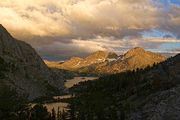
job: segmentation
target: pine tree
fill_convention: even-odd
[[[67,112],[69,112],[69,116],[70,120],[75,120],[75,108],[73,103],[72,103],[67,107],[69,107],[69,111]]]
[[[61,117],[62,120],[67,120],[67,112],[63,109]]]
[[[61,120],[61,112],[59,107],[58,106],[57,116],[57,120]]]
[[[56,113],[54,107],[52,110],[51,116],[51,120],[56,120]]]

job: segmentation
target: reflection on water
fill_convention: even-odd
[[[88,81],[89,80],[94,80],[98,78],[96,77],[75,77],[72,79],[68,80],[65,82],[65,86],[66,88],[70,88],[74,86],[74,85],[79,83],[80,82]]]
[[[72,79],[68,80],[65,82],[65,86],[66,88],[70,88],[74,86],[74,85],[79,83],[80,82],[88,81],[89,80],[94,80],[98,78],[96,77],[75,77]],[[66,109],[68,105],[68,103],[58,102],[54,102],[56,103],[48,103],[44,104],[44,107],[45,105],[50,113],[54,107],[55,111],[58,111],[58,106],[60,111],[65,110],[66,110]],[[73,97],[70,95],[64,95],[62,96],[54,96],[54,99],[61,99],[69,98]]]
[[[66,107],[69,105],[66,103],[58,102],[56,103],[48,103],[43,105],[46,106],[49,112],[51,112],[53,108],[54,108],[57,113],[58,110],[58,106],[60,111],[66,110]]]
[[[57,100],[60,99],[67,99],[73,97],[70,95],[64,95],[62,96],[55,96],[52,98]]]

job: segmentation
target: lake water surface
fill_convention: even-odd
[[[98,77],[74,77],[73,79],[67,80],[66,79],[65,86],[67,89],[68,89],[72,87],[80,82],[84,82],[85,81],[92,80],[90,81],[98,79]],[[56,103],[48,103],[43,105],[46,106],[49,112],[51,112],[54,107],[55,111],[58,111],[58,106],[60,110],[60,111],[65,110],[66,110],[66,109],[68,105],[68,103],[58,102],[54,102]],[[54,96],[54,99],[58,99],[71,98],[71,95],[65,95],[61,96]]]

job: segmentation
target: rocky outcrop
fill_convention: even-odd
[[[144,79],[151,83],[154,88],[159,90],[159,91],[145,96],[144,99],[138,99],[138,98],[133,100],[134,103],[139,103],[139,108],[130,114],[128,117],[129,120],[175,120],[179,120],[180,118],[180,104],[179,106],[180,98],[180,81],[179,83],[180,77],[180,54],[179,54],[174,57],[169,59],[165,62],[161,64],[160,64],[154,69],[150,71],[146,74],[144,75]]]
[[[42,60],[41,58],[31,46],[25,42],[14,39],[2,25],[0,25],[0,58],[4,61],[6,62],[8,71],[4,72],[4,77],[1,81],[12,88],[12,89],[16,89],[16,92],[20,95],[24,95],[28,96],[28,99],[34,99],[43,96],[49,95],[59,91],[63,88],[63,78],[57,74],[52,72],[46,65]]]
[[[144,100],[142,100],[142,103],[145,102],[145,105],[143,105],[135,112],[131,113],[128,119],[133,120],[179,120],[180,118],[180,110],[179,112],[180,106],[179,104],[180,100],[180,86],[177,86],[177,87],[164,91],[159,92],[149,96]]]

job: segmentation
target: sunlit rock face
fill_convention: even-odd
[[[65,61],[64,63],[54,62],[44,61],[46,62],[48,66],[57,68],[69,70],[73,70],[78,71],[79,69],[88,67],[92,65],[104,63],[104,62],[116,60],[118,57],[116,53],[104,51],[98,51],[96,52],[95,52],[84,58],[77,57],[73,57],[69,60]]]
[[[88,73],[107,74],[111,74],[118,73],[130,70],[142,69],[148,66],[153,66],[151,65],[156,64],[165,60],[167,58],[162,55],[148,51],[146,51],[142,48],[138,47],[135,48],[131,49],[123,55],[118,56],[116,53],[104,51],[99,51],[95,52],[84,58],[74,57],[73,57],[69,60],[65,61],[64,63],[60,63],[56,62],[56,63],[46,61],[47,65],[51,66],[52,67],[63,69],[76,71],[84,73]]]
[[[63,78],[60,77],[60,75],[53,73],[46,65],[42,60],[41,58],[32,47],[28,44],[24,42],[14,39],[2,25],[0,25],[0,56],[8,65],[8,70],[5,74],[5,78],[2,80],[5,84],[10,86],[14,89],[20,94],[18,95],[24,95],[28,97],[28,99],[34,99],[39,97],[48,95],[53,94],[63,88]]]
[[[111,73],[109,74],[123,72],[129,70],[136,70],[137,68],[142,69],[148,66],[153,66],[151,65],[156,64],[165,60],[167,58],[159,54],[147,51],[146,51],[142,48],[137,47],[130,50],[115,61],[109,63],[104,66],[97,67],[97,69],[96,70],[102,73]]]

